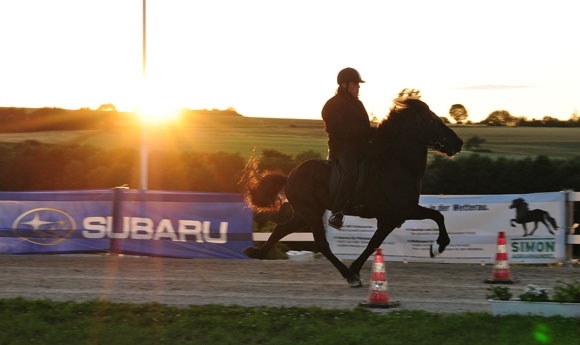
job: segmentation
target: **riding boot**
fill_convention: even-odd
[[[337,212],[333,212],[331,216],[330,216],[328,220],[328,224],[332,227],[338,230],[340,230],[343,224],[344,220],[344,215],[341,210]]]
[[[328,220],[328,224],[332,227],[340,230],[343,225],[344,219],[344,214],[343,212],[346,207],[350,193],[350,188],[349,188],[343,184],[339,186],[339,190],[335,198],[332,210],[332,214]]]

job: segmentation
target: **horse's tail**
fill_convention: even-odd
[[[558,228],[555,218],[551,217],[548,213],[546,213],[546,217],[552,226],[553,226],[554,230],[558,229]]]
[[[287,180],[287,176],[281,171],[267,171],[259,172],[257,163],[252,155],[248,161],[238,184],[241,187],[245,202],[253,211],[260,212],[277,212],[285,200],[283,189]]]

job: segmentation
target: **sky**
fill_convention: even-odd
[[[111,102],[120,110],[154,109],[160,112],[185,107],[191,109],[235,109],[244,116],[320,119],[321,107],[336,91],[336,74],[344,67],[355,67],[367,83],[361,84],[360,96],[370,116],[380,118],[387,114],[397,93],[405,88],[420,89],[423,100],[440,116],[448,116],[452,104],[463,104],[472,122],[482,121],[494,110],[507,110],[511,115],[537,119],[549,116],[567,121],[580,107],[580,14],[574,1],[564,0],[541,1],[537,0],[418,0],[414,1],[338,0],[146,0],[146,64],[143,63],[143,0],[0,0],[0,106],[28,107],[95,108]]]

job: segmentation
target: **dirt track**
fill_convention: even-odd
[[[316,306],[328,308],[354,308],[368,297],[368,283],[362,288],[350,288],[330,263],[323,258],[310,261],[277,260],[273,261],[244,260],[182,259],[98,255],[0,255],[0,299],[21,296],[26,298],[82,301],[94,299],[104,299],[121,302],[157,302],[170,305],[213,304],[252,306]],[[389,295],[392,301],[398,301],[402,304],[397,308],[388,310],[414,309],[444,313],[489,311],[489,305],[485,298],[488,286],[483,280],[491,277],[492,265],[404,263],[386,262]],[[578,267],[517,266],[511,265],[512,276],[520,281],[512,286],[513,294],[519,294],[525,285],[532,283],[551,289],[557,280],[578,278],[580,271]],[[363,269],[361,276],[366,281],[370,276],[370,261]]]

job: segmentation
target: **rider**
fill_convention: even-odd
[[[362,103],[358,98],[360,83],[364,83],[358,71],[349,67],[341,70],[337,76],[338,87],[335,95],[326,102],[322,110],[322,116],[328,136],[329,159],[338,163],[341,171],[338,191],[331,210],[332,214],[328,221],[330,226],[339,229],[343,226],[344,210],[350,197],[358,175],[358,166],[362,156],[368,145],[372,131],[367,111]]]

